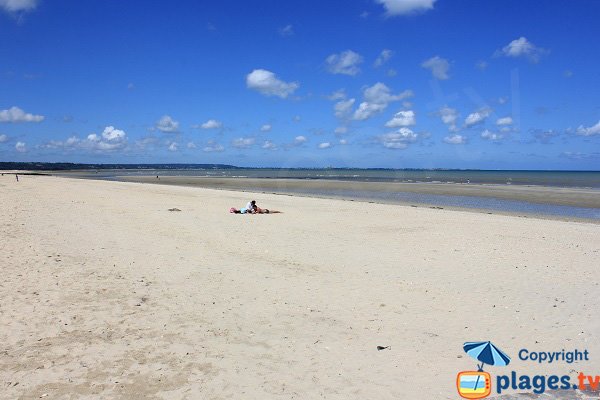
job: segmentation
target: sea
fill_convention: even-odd
[[[517,185],[591,189],[600,195],[600,171],[537,171],[515,170],[443,170],[353,169],[339,168],[305,169],[251,168],[189,168],[179,169],[175,167],[150,169],[146,168],[140,169],[133,168],[124,169],[104,169],[81,171],[74,171],[68,174],[87,178],[116,180],[124,176],[171,176],[280,179],[353,181],[362,182],[397,182],[410,183]],[[331,190],[325,184],[313,189],[286,188],[285,193],[311,196],[341,198],[355,200],[424,204],[436,207],[452,207],[567,218],[600,220],[600,208],[580,207],[546,204],[486,197],[432,194],[392,191],[344,190]]]

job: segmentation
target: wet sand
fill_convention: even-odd
[[[158,180],[155,176],[121,176],[117,178],[122,181],[198,187],[234,190],[240,190],[261,192],[266,191],[275,191],[282,193],[289,191],[306,190],[317,191],[322,189],[352,191],[395,192],[404,192],[426,194],[454,196],[472,196],[523,201],[534,203],[579,207],[600,208],[600,191],[592,189],[531,186],[501,185],[483,185],[467,184],[374,182],[367,182],[324,180],[277,179],[233,178],[192,177],[176,176],[160,176]]]

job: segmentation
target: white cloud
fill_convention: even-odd
[[[491,113],[491,110],[488,108],[483,108],[479,110],[468,115],[466,119],[465,120],[465,126],[470,127],[484,122]]]
[[[186,146],[189,149],[196,149],[197,147],[197,145],[193,142],[188,142]]]
[[[276,150],[277,148],[276,144],[269,140],[266,140],[261,147],[263,148],[261,149],[272,150]]]
[[[446,136],[443,140],[444,142],[448,144],[458,145],[461,144],[465,144],[467,140],[465,136],[457,134],[454,135],[448,136]]]
[[[222,128],[223,125],[222,122],[214,119],[210,119],[199,126],[202,129],[217,129]]]
[[[600,135],[600,120],[598,123],[593,126],[589,127],[585,127],[582,125],[579,126],[576,131],[577,135],[585,136],[589,136]]]
[[[335,102],[334,108],[334,112],[336,117],[339,118],[344,118],[348,116],[351,112],[353,106],[355,102],[355,98],[351,98],[353,99],[343,100],[336,103]]]
[[[344,89],[340,89],[327,96],[327,97],[329,100],[334,101],[346,99],[346,94]]]
[[[372,86],[365,89],[363,95],[365,101],[361,103],[353,115],[353,119],[358,120],[365,120],[381,112],[386,109],[389,103],[402,100],[407,98],[413,96],[413,91],[407,90],[397,95],[393,95],[388,87],[382,83],[377,83]]]
[[[126,134],[123,130],[116,129],[112,126],[106,126],[102,134],[103,138],[109,141],[121,141],[125,138]]]
[[[502,139],[503,137],[503,135],[495,133],[487,129],[486,129],[481,133],[481,137],[484,139],[492,141],[497,141]]]
[[[168,150],[172,152],[174,152],[178,151],[178,143],[174,142],[171,142],[168,147]]]
[[[348,143],[349,142],[345,139],[340,139],[339,142],[340,145],[347,145]]]
[[[0,8],[4,9],[6,12],[13,13],[30,11],[34,10],[37,6],[39,0],[0,0]]]
[[[261,132],[270,132],[272,129],[272,125],[270,124],[263,124],[260,129]]]
[[[27,113],[18,107],[14,106],[9,109],[0,111],[0,122],[18,123],[23,122],[42,122],[45,118],[44,116]]]
[[[304,136],[300,135],[301,136],[296,136],[294,139],[294,145],[300,145],[306,142],[307,140],[308,139]]]
[[[353,119],[358,120],[365,120],[383,111],[388,105],[383,104],[379,104],[364,102],[362,102],[357,109],[354,114]]]
[[[445,59],[438,56],[435,56],[425,61],[421,65],[422,67],[430,70],[434,78],[441,80],[445,80],[449,79],[448,71],[450,66],[449,62]]]
[[[20,141],[16,143],[15,146],[16,151],[22,153],[26,152],[27,150],[26,144],[23,142]]]
[[[378,136],[377,140],[385,147],[389,149],[403,149],[407,148],[409,144],[417,141],[419,135],[415,133],[410,129],[405,127],[401,127],[398,131],[385,134]]]
[[[500,50],[496,52],[496,55],[502,55],[507,57],[511,57],[515,58],[520,57],[526,57],[530,62],[536,63],[540,61],[540,58],[548,53],[548,50],[536,46],[530,42],[524,37],[519,38],[514,40]]]
[[[220,144],[213,141],[209,141],[205,147],[203,149],[204,152],[221,152],[225,150],[225,148]]]
[[[88,135],[86,140],[82,141],[74,137],[69,139],[65,143],[65,147],[79,147],[84,149],[100,151],[111,151],[125,148],[127,144],[127,140],[126,133],[122,130],[117,129],[112,126],[106,126],[101,135],[93,133]]]
[[[386,63],[392,57],[394,53],[393,51],[388,49],[384,49],[377,58],[374,63],[374,67],[379,67]]]
[[[416,124],[416,120],[414,111],[410,110],[405,111],[400,111],[394,115],[394,117],[385,124],[385,126],[391,128],[412,126]]]
[[[511,125],[513,124],[513,120],[510,116],[506,116],[508,117],[505,117],[497,119],[496,124],[500,126],[504,126]]]
[[[347,133],[348,132],[348,128],[344,126],[339,126],[334,129],[334,133],[337,135],[342,135]]]
[[[286,82],[279,80],[273,72],[262,69],[255,69],[246,76],[246,84],[249,89],[253,89],[266,96],[277,96],[281,98],[286,98],[299,88],[299,84],[296,82]]]
[[[302,116],[297,115],[293,117],[293,121],[296,122],[300,122],[302,118],[300,117]]]
[[[0,137],[0,143],[4,143],[8,141],[8,136],[4,134],[1,134]]]
[[[253,138],[246,138],[240,137],[242,138],[237,138],[232,141],[232,146],[239,149],[243,149],[251,147],[255,143],[255,139]]]
[[[443,106],[438,112],[443,123],[447,125],[448,125],[450,130],[456,129],[456,122],[458,118],[458,113],[456,109],[451,108],[447,106]]]
[[[177,133],[179,129],[179,122],[174,120],[169,116],[167,115],[162,116],[157,122],[155,126],[155,128],[161,131],[161,132],[170,133]]]
[[[434,8],[434,4],[437,0],[376,0],[377,3],[381,4],[385,7],[386,11],[386,15],[391,16],[404,15],[417,13],[426,11]]]
[[[327,149],[331,147],[332,146],[330,142],[322,142],[324,143],[320,143],[318,146],[319,149]]]
[[[279,34],[283,37],[285,37],[290,36],[294,34],[293,26],[290,24],[289,24],[284,27],[280,29],[279,30]]]
[[[503,97],[498,98],[498,103],[502,105],[506,104],[507,102],[508,104],[509,98],[505,96],[501,96]]]
[[[350,50],[346,50],[338,54],[333,54],[327,57],[326,61],[327,67],[330,72],[334,74],[343,74],[353,76],[357,75],[360,71],[359,64],[363,62],[363,58],[358,54]]]

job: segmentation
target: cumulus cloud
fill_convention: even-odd
[[[347,145],[348,143],[349,142],[345,139],[340,139],[339,142],[340,145]]]
[[[462,144],[466,144],[467,139],[464,135],[454,134],[455,135],[446,136],[443,140],[445,143],[450,144],[457,145]]]
[[[222,145],[218,143],[211,140],[207,144],[203,149],[204,152],[223,152],[225,149]]]
[[[445,59],[438,56],[435,56],[425,61],[421,65],[422,67],[430,70],[434,78],[441,80],[445,80],[449,79],[448,71],[450,67],[449,61]]]
[[[513,120],[510,116],[506,116],[508,117],[505,117],[497,119],[496,124],[500,126],[506,126],[511,125],[513,124]]]
[[[457,120],[459,115],[456,109],[451,108],[447,106],[443,106],[438,112],[438,116],[439,115],[443,123],[447,125],[450,131],[455,131],[458,129],[456,125]]]
[[[394,115],[394,117],[385,124],[385,126],[391,128],[412,126],[416,124],[416,120],[414,111],[410,110],[405,111],[400,111]]]
[[[45,117],[41,115],[36,115],[29,113],[27,113],[18,107],[14,106],[8,109],[0,111],[0,122],[16,123],[25,122],[39,122],[44,121]]]
[[[354,112],[353,119],[358,120],[365,120],[381,112],[386,109],[389,103],[402,100],[413,96],[413,91],[408,90],[396,95],[392,94],[390,89],[384,83],[377,83],[372,86],[365,89],[363,94],[364,100],[359,106],[357,110]]]
[[[269,150],[276,150],[277,148],[276,144],[269,140],[266,140],[261,147],[262,149]]]
[[[270,132],[272,129],[272,125],[270,124],[263,124],[260,129],[261,132]]]
[[[222,122],[214,119],[210,119],[200,125],[200,128],[203,129],[218,129],[222,128],[223,125]]]
[[[27,148],[25,143],[20,141],[15,144],[15,150],[18,152],[23,153],[27,151]]]
[[[4,143],[8,141],[8,136],[4,134],[1,134],[0,137],[0,143]]]
[[[496,51],[495,56],[503,56],[516,58],[521,57],[526,57],[530,62],[536,63],[540,61],[541,57],[549,53],[549,51],[545,49],[536,46],[524,37],[519,38],[514,40],[500,50]]]
[[[465,120],[465,125],[466,127],[470,127],[483,123],[491,113],[491,110],[488,108],[483,108],[479,110],[468,115],[466,119]]]
[[[294,140],[293,144],[296,145],[300,145],[305,143],[306,141],[307,143],[307,138],[304,136],[300,135],[295,137]]]
[[[393,55],[393,51],[388,49],[384,49],[377,58],[374,63],[374,67],[379,67],[386,63]]]
[[[353,106],[355,102],[355,98],[351,98],[353,99],[343,100],[338,102],[334,104],[334,113],[337,118],[344,118],[348,116],[351,112]]]
[[[579,126],[576,131],[577,135],[584,136],[589,136],[600,135],[600,120],[598,123],[594,125],[589,127],[585,127],[582,125]]]
[[[174,120],[169,116],[168,115],[164,115],[156,122],[155,127],[157,129],[162,132],[167,133],[177,133],[179,130],[179,122]]]
[[[193,142],[188,142],[186,146],[189,149],[196,149],[197,147],[197,145]]]
[[[174,152],[178,151],[178,143],[176,142],[171,142],[168,147],[168,150],[172,152]]]
[[[327,100],[328,99],[332,101],[336,101],[346,99],[346,94],[344,89],[340,89],[332,93],[331,95],[327,96]]]
[[[299,84],[296,82],[285,82],[277,78],[273,72],[262,69],[255,69],[246,76],[246,84],[249,89],[255,90],[264,95],[269,96],[277,96],[281,98],[286,98],[299,88]]]
[[[385,147],[389,149],[403,149],[407,148],[409,144],[417,141],[419,135],[408,128],[402,127],[397,131],[389,133],[384,134],[377,137],[377,141]]]
[[[330,142],[322,142],[324,143],[320,143],[318,146],[319,149],[327,149],[333,146],[331,144]]]
[[[10,13],[14,13],[25,12],[34,10],[37,6],[39,0],[0,0],[0,7],[5,11]]]
[[[376,2],[383,5],[386,10],[386,16],[394,16],[412,14],[423,12],[427,11],[434,8],[435,0],[376,0]]]
[[[481,134],[481,138],[491,141],[497,141],[502,139],[503,137],[503,135],[496,133],[493,132],[487,129],[485,129]]]
[[[255,143],[255,139],[253,138],[248,138],[240,137],[242,138],[237,138],[232,141],[232,146],[239,149],[243,149],[248,148],[254,145]]]
[[[112,126],[107,126],[100,135],[93,133],[88,135],[85,140],[81,140],[76,137],[72,137],[63,142],[54,142],[54,144],[59,144],[64,148],[80,148],[85,150],[100,151],[98,152],[107,151],[112,151],[122,149],[127,146],[127,137],[125,132]]]
[[[106,126],[102,133],[102,137],[106,140],[109,141],[123,141],[126,135],[124,131],[122,130],[117,129],[112,126]]]
[[[360,71],[359,65],[363,62],[362,56],[350,50],[346,50],[338,54],[333,54],[327,57],[326,62],[327,67],[328,71],[334,74],[343,74],[353,76],[357,75]]]

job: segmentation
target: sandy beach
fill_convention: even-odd
[[[576,375],[580,370],[600,375],[600,274],[600,228],[598,224],[314,198],[252,194],[260,206],[284,212],[276,215],[235,215],[228,212],[230,206],[241,207],[250,199],[248,193],[203,188],[72,179],[46,176],[23,176],[17,184],[13,175],[0,176],[0,254],[2,273],[0,284],[0,399],[457,399],[455,380],[458,371],[475,369],[477,363],[461,350],[465,341],[491,340],[514,359],[510,367],[489,367],[492,373]],[[538,351],[589,350],[589,362],[542,364],[517,359],[522,348]],[[377,346],[392,346],[378,352]]]

